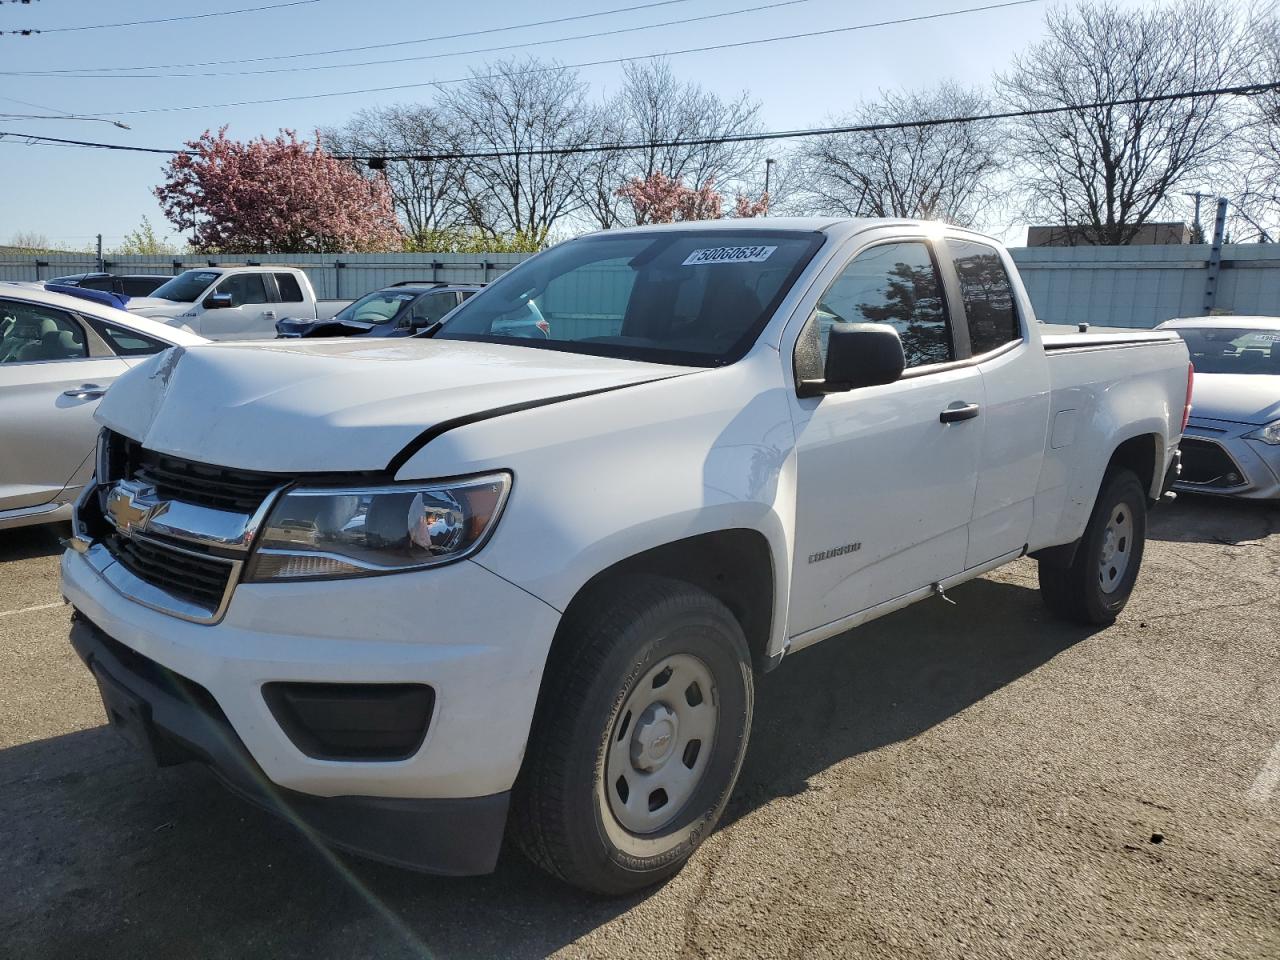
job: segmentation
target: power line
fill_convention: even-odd
[[[125,130],[132,128],[121,121],[105,117],[65,114],[47,115],[4,113],[0,113],[0,119],[6,120],[15,119],[49,120],[66,121],[87,121],[108,123]]]
[[[258,75],[322,71],[423,61],[515,50],[535,46],[541,47],[561,43],[600,38],[667,27],[680,26],[814,2],[814,0],[777,0],[771,3],[645,25],[618,28],[564,37],[443,53],[336,64],[327,64],[283,67],[254,70],[172,73],[118,73],[109,75],[62,72],[58,74],[59,79],[132,79],[187,78]],[[32,76],[36,74],[24,71],[0,71],[0,75],[17,76]],[[1043,0],[1018,0],[1019,3],[1043,2]]]
[[[157,24],[206,19],[250,13],[255,13],[318,3],[322,0],[287,0],[287,2],[229,10],[142,20],[39,29],[9,30],[7,34],[28,36],[36,34],[50,34]],[[0,31],[0,36],[5,35],[6,31]]]
[[[697,146],[790,139],[843,134],[926,128],[947,125],[1023,118],[1085,111],[1104,108],[1228,96],[1254,96],[1280,90],[1280,81],[1097,101],[1031,109],[885,123],[821,127],[697,138],[675,138],[663,140],[558,147],[550,146],[519,150],[476,151],[427,154],[335,155],[337,159],[353,161],[432,161],[581,154],[649,149],[659,147]],[[192,152],[188,150],[145,147],[48,137],[34,134],[0,131],[0,140],[16,138],[37,143],[47,143],[123,151],[171,155]]]
[[[26,75],[55,75],[91,72],[107,72],[236,65],[304,58],[391,48],[457,39],[570,22],[691,2],[691,0],[656,0],[656,1],[586,13],[451,34],[437,35],[425,38],[388,42],[289,54],[283,54],[241,59],[127,66],[99,67],[82,67],[31,72]]]
[[[1038,3],[1044,0],[1006,0],[1001,2],[930,14],[765,38],[706,45],[650,54],[611,58],[563,65],[556,64],[516,71],[506,75],[518,77],[562,70],[635,62],[689,54],[743,48],[799,39],[809,39],[889,26],[929,21]],[[468,82],[475,79],[496,79],[500,74],[484,74],[472,76],[348,90],[211,104],[145,108],[123,111],[108,111],[111,116],[125,116],[284,103],[442,86]]]

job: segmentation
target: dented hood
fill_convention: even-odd
[[[595,357],[534,348],[469,342],[410,339],[403,340],[279,341],[268,344],[230,343],[171,348],[147,360],[116,381],[95,414],[100,422],[156,451],[216,465],[277,472],[325,472],[381,470],[406,446],[426,430],[457,418],[483,417],[502,409],[690,373],[687,368]]]

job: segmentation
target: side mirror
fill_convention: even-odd
[[[207,296],[202,302],[203,307],[210,310],[215,309],[231,308],[233,305],[233,296],[229,293],[214,293]]]
[[[799,383],[799,396],[816,396],[894,382],[900,378],[905,368],[905,358],[898,331],[888,324],[836,322],[830,329],[823,381],[806,380]]]

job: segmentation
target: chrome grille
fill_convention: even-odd
[[[272,491],[291,480],[287,475],[214,466],[145,449],[137,441],[118,435],[112,435],[111,443],[119,449],[118,457],[112,456],[112,462],[121,464],[123,476],[154,486],[160,499],[181,501],[220,510],[245,514],[253,514]]]
[[[176,597],[208,610],[211,615],[221,610],[233,576],[238,565],[233,561],[177,547],[155,539],[135,535],[131,537],[113,536],[106,541],[106,546],[115,560],[140,579]]]

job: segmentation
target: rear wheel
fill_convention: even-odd
[[[752,672],[746,640],[736,619],[719,600],[690,585],[654,577],[642,577],[602,590],[570,612],[548,665],[543,694],[531,733],[526,764],[514,796],[516,841],[536,864],[574,885],[596,893],[622,894],[660,882],[678,871],[718,821],[739,773],[748,738],[753,700]]]
[[[1082,624],[1107,625],[1113,623],[1132,593],[1141,564],[1144,550],[1147,504],[1146,493],[1136,475],[1121,468],[1105,478],[1088,525],[1070,566],[1064,567],[1042,562],[1039,566],[1039,584],[1046,605],[1057,615]]]

